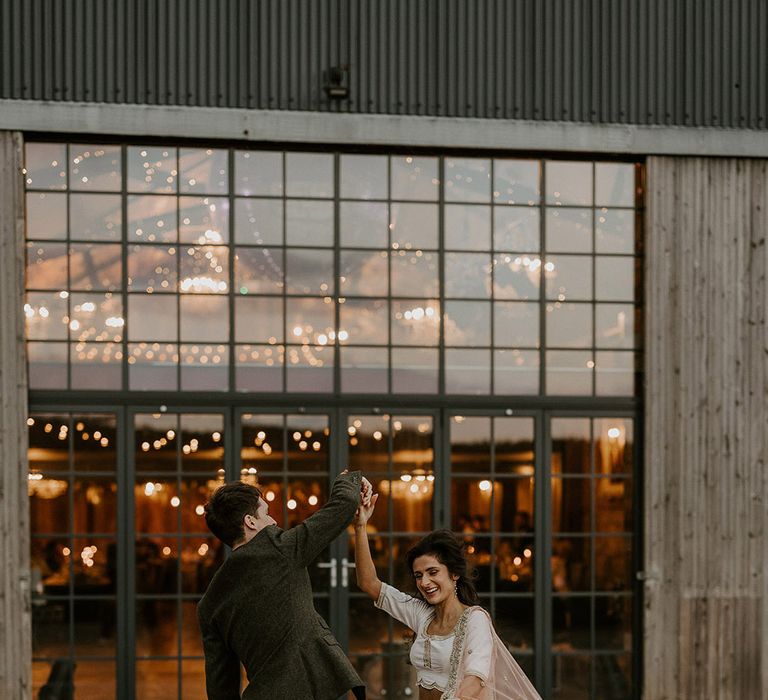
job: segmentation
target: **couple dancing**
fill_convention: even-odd
[[[409,627],[415,634],[409,657],[418,674],[419,700],[540,700],[539,696],[495,632],[488,613],[477,605],[477,595],[468,573],[462,542],[448,531],[434,531],[408,552],[406,561],[413,574],[415,594],[406,594],[379,580],[370,552],[365,528],[379,498],[361,472],[344,472],[335,480],[328,503],[298,526],[284,531],[268,514],[268,505],[258,488],[237,481],[218,488],[205,507],[206,522],[212,533],[234,550],[217,572],[197,608],[204,647],[208,700],[239,700],[242,662],[249,680],[242,696],[245,700],[333,700],[351,691],[358,700],[366,698],[364,685],[322,617],[315,611],[307,568],[353,520],[358,586],[374,600],[376,605]]]

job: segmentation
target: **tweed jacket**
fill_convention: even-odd
[[[338,476],[334,483],[329,500],[324,506],[300,525],[285,531],[274,525],[262,529],[248,543],[236,548],[215,574],[197,608],[205,655],[207,696],[209,700],[240,700],[240,662],[245,668],[248,684],[242,696],[244,700],[334,700],[348,691],[363,684],[324,620],[315,610],[307,567],[351,523],[360,499],[361,473],[354,472]]]

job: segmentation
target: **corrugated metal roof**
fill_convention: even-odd
[[[613,123],[712,126],[764,129],[768,122],[768,4],[763,0],[4,0],[0,13],[2,48],[0,98],[420,115]],[[330,67],[348,66],[349,99],[330,101],[323,90]]]

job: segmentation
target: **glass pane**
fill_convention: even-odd
[[[633,306],[628,304],[596,304],[595,309],[596,335],[596,346],[607,348],[633,348],[635,344],[635,310]]]
[[[136,600],[136,655],[140,658],[145,656],[166,655],[175,657],[178,653],[178,623],[177,602],[173,600],[150,600]],[[174,659],[165,661],[138,661],[137,666],[137,697],[152,697],[153,691],[149,688],[176,688],[178,660]],[[149,678],[145,675],[150,668],[156,669]]]
[[[491,503],[493,495],[493,483],[488,479],[454,477],[451,481],[451,528],[455,531],[469,534],[476,533],[488,533],[492,530],[491,517]]]
[[[133,294],[128,297],[128,336],[130,340],[175,340],[177,336],[177,301],[176,297],[155,295]]]
[[[90,290],[95,289],[116,290],[122,287],[122,253],[120,245],[91,244],[91,243],[80,244],[72,243],[69,250],[70,282],[70,289],[77,290]]]
[[[532,205],[538,202],[540,198],[540,165],[538,160],[519,160],[513,159],[507,160],[495,159],[493,163],[494,171],[494,201],[503,204],[523,204]]]
[[[633,470],[633,420],[626,418],[606,418],[594,420],[594,429],[595,471],[599,475],[631,474]]]
[[[387,472],[389,468],[388,436],[390,428],[389,420],[383,416],[357,415],[352,415],[348,417],[347,439],[349,452],[350,468],[359,469],[373,473]],[[375,520],[382,525],[379,529],[386,529],[386,508],[382,508],[380,502],[374,513],[374,518],[383,518],[383,521]]]
[[[327,501],[327,479],[311,479],[302,480],[292,479],[288,484],[286,505],[287,513],[287,527],[295,527],[301,523]],[[311,459],[304,463],[294,461],[294,468],[304,470],[318,469],[327,471],[327,455],[313,455],[318,458],[313,461]],[[309,446],[304,449],[308,452],[313,448]]]
[[[538,252],[541,248],[540,217],[539,210],[534,208],[506,207],[494,207],[493,215],[494,219],[494,250],[509,250],[519,252]]]
[[[635,212],[630,210],[618,210],[603,208],[597,212],[595,225],[596,231],[596,253],[618,253],[633,254],[635,250]]]
[[[105,145],[73,145],[70,148],[70,189],[75,190],[120,191],[122,182],[121,157],[121,147]]]
[[[535,303],[507,302],[495,302],[493,306],[494,310],[494,345],[509,347],[539,347],[539,305]]]
[[[493,527],[493,531],[520,532],[532,532],[534,501],[534,490],[533,463],[519,464],[514,471],[526,475],[518,478],[509,478],[497,479],[493,486],[495,510]],[[529,538],[531,544],[533,544],[532,533]]]
[[[593,182],[592,177],[593,164],[588,162],[546,161],[545,166],[546,188],[546,203],[558,205],[592,205],[593,198],[592,193]]]
[[[323,337],[326,342],[335,338],[334,304],[329,296],[324,299],[320,298],[290,298],[286,300],[286,322],[288,337],[294,342],[323,344]]]
[[[512,592],[516,593],[534,591],[534,567],[532,536],[530,542],[524,538],[500,538],[496,540],[495,548],[496,590],[500,592]],[[528,648],[532,646],[533,607],[532,600],[527,599],[517,599],[517,605],[510,605],[513,609],[517,608],[519,614],[525,611],[526,629],[520,630],[517,634],[525,636],[525,643],[517,643],[523,648]],[[504,599],[496,599],[497,613],[499,604],[512,603]]]
[[[552,541],[552,579],[553,591],[560,593],[571,591],[582,591],[590,589],[590,539],[586,537],[573,537],[567,538],[555,537]],[[568,599],[560,599],[565,605]],[[589,626],[587,613],[587,631]],[[579,599],[570,599],[574,601]],[[584,601],[588,604],[588,600]]]
[[[592,304],[581,304],[556,302],[546,306],[546,318],[547,346],[552,347],[590,347],[592,343]]]
[[[142,477],[137,479],[135,487],[135,526],[136,532],[159,533],[175,532],[179,530],[178,508],[180,504],[180,499],[176,479],[162,480],[157,477]],[[177,552],[175,545],[170,550]],[[137,542],[137,558],[139,552]]]
[[[391,220],[389,226],[391,233],[391,241],[393,249],[436,249],[438,245],[438,207],[430,204],[402,204],[392,203],[390,209]]]
[[[329,392],[333,390],[334,359],[334,347],[329,347],[304,345],[300,347],[288,347],[286,353],[286,391],[301,392]]]
[[[291,200],[286,203],[286,244],[291,245],[324,246],[329,247],[333,245],[334,237],[334,215],[333,202],[305,200]]]
[[[196,246],[186,248],[180,259],[180,281],[179,286],[181,292],[204,293],[227,293],[229,285],[229,249],[224,246]]]
[[[70,325],[71,337],[81,341],[86,341],[90,340],[103,341],[109,340],[118,341],[122,338],[122,329],[124,322],[122,315],[122,299],[118,296],[114,296],[110,293],[104,294],[72,294],[70,300],[71,316]]]
[[[533,476],[534,456],[534,422],[532,418],[525,417],[513,418],[494,418],[495,442],[495,467],[497,473],[506,472],[518,475]],[[519,531],[516,527],[515,531]]]
[[[433,201],[437,199],[439,182],[438,177],[438,159],[433,157],[393,156],[390,158],[391,178],[391,198],[397,200],[418,200]]]
[[[389,255],[386,250],[380,251],[363,252],[355,251],[341,251],[340,256],[340,291],[341,295],[366,296],[387,296],[389,287],[388,280],[388,261]]]
[[[633,528],[632,517],[633,512],[632,505],[632,480],[626,479],[597,478],[595,482],[595,530],[602,532],[632,532]]]
[[[69,216],[70,238],[76,240],[113,241],[120,241],[122,237],[122,198],[118,195],[88,194],[71,194],[69,200]],[[46,195],[50,198],[59,195]]]
[[[592,529],[591,512],[591,480],[583,478],[558,478],[551,479],[552,523],[553,532],[565,532],[586,533]]]
[[[405,348],[394,347],[391,352],[392,372],[392,391],[396,393],[419,394],[433,394],[438,392],[438,371],[439,357],[437,349]]]
[[[547,351],[546,356],[546,393],[553,395],[588,395],[592,393],[592,377],[594,365],[591,352],[587,351]]]
[[[105,697],[105,693],[109,693],[108,697],[116,697],[116,662],[112,660],[94,660],[78,658],[75,665],[74,684],[77,689],[77,698],[85,700],[100,700]]]
[[[67,387],[67,343],[33,342],[28,342],[26,347],[30,389],[58,389]]]
[[[340,160],[340,167],[341,197],[355,199],[386,199],[388,192],[388,165],[386,156],[366,155],[341,155]]]
[[[334,293],[334,250],[320,251],[309,248],[305,249],[287,249],[286,254],[286,275],[285,286],[287,294],[304,294],[329,295]]]
[[[179,359],[178,350],[175,344],[146,343],[128,344],[129,388],[139,390],[175,390],[178,385],[178,363]]]
[[[552,444],[551,474],[569,473],[574,474],[588,474],[591,470],[590,453],[589,449],[590,441],[590,420],[586,418],[553,418],[550,425]]]
[[[234,238],[237,243],[260,245],[280,245],[283,241],[283,200],[235,199],[235,229]]]
[[[236,151],[234,157],[235,179],[235,190],[237,194],[250,196],[255,195],[263,195],[280,196],[283,192],[283,154],[279,152],[257,151]]]
[[[36,596],[35,604],[32,608],[32,652],[35,657],[66,657],[70,654],[69,647],[69,600],[50,600]],[[44,684],[50,671],[45,669],[45,677],[40,684]],[[36,570],[33,562],[33,576],[37,575]]]
[[[66,160],[66,144],[34,143],[26,143],[25,148],[25,180],[27,188],[40,189],[56,189],[61,190],[66,189],[67,183]]]
[[[490,346],[490,320],[491,304],[469,301],[446,301],[444,312],[444,333],[446,345],[455,346]]]
[[[572,209],[547,208],[546,215],[546,250],[552,252],[592,252],[592,227],[593,211],[589,209],[571,208]]]
[[[50,340],[55,339],[66,339],[68,335],[69,313],[68,293],[65,291],[58,294],[52,291],[39,293],[27,292],[24,309],[26,320],[26,337],[30,339]]]
[[[450,425],[451,459],[451,469],[453,473],[470,472],[491,473],[491,419],[487,417],[476,417],[456,415],[452,417]]]
[[[67,247],[65,243],[34,242],[26,244],[27,253],[26,284],[28,289],[59,289],[63,290],[67,288],[68,281],[67,276]]]
[[[434,480],[434,449],[433,420],[431,416],[395,416],[392,420],[393,442],[392,467],[394,471],[402,474],[407,473],[412,474],[412,479],[421,484],[425,482],[431,486]]]
[[[494,296],[498,298],[505,299],[538,299],[541,270],[541,258],[507,253],[497,253],[493,259]]]
[[[597,163],[595,175],[596,205],[602,205],[632,207],[634,203],[635,177],[635,165],[619,163]]]
[[[295,471],[329,472],[329,437],[330,431],[327,415],[287,415],[286,426],[288,450],[287,455],[287,469]],[[310,508],[303,516],[307,517],[319,505],[324,504],[327,498],[326,491],[327,486],[325,478],[319,482],[308,482],[303,486],[297,482],[288,489],[294,493],[305,493],[298,499],[303,508]],[[315,494],[315,498],[308,501],[310,494]]]
[[[164,292],[173,292],[177,291],[178,273],[177,267],[178,265],[177,248],[173,246],[139,245],[128,245],[128,287],[129,291]]]
[[[28,487],[30,505],[31,533],[66,533],[71,526],[69,515],[69,484],[67,480],[52,478],[50,472],[54,470],[67,470],[67,458],[66,449],[67,433],[58,431],[55,437],[50,438],[50,442],[60,442],[50,450],[52,454],[50,460],[32,460],[33,451],[46,450],[37,446],[45,442],[38,435],[30,439],[30,467]],[[46,544],[48,551],[37,553],[41,556],[37,567],[43,572],[41,576],[47,575],[45,561],[47,557],[57,555],[53,550],[58,546],[55,542]],[[36,552],[36,547],[43,542],[35,540],[32,548],[33,556]],[[61,561],[58,566],[47,566],[52,570],[60,568]]]
[[[228,191],[228,151],[224,149],[183,148],[179,149],[179,192],[194,193],[223,194]]]
[[[633,301],[635,297],[635,274],[636,262],[634,258],[626,257],[605,257],[597,256],[595,263],[595,297],[600,300],[617,301]]]
[[[179,349],[181,360],[181,390],[218,391],[228,389],[229,365],[229,352],[226,345],[190,345],[181,345]]]
[[[594,656],[595,670],[595,700],[612,700],[619,697],[628,699],[633,697],[632,673],[632,659],[630,655],[625,654],[599,655]]]
[[[74,581],[74,586],[73,590],[75,595],[105,595],[114,594],[116,586],[116,573],[117,561],[115,541],[110,539],[89,537],[73,539],[73,553],[72,558]]]
[[[391,274],[392,294],[398,296],[430,297],[438,295],[438,269],[439,257],[437,253],[408,252],[402,250],[391,252]]]
[[[180,437],[182,456],[181,470],[185,472],[203,472],[214,475],[224,468],[224,430],[223,417],[219,414],[186,414],[181,416],[181,433]],[[190,492],[193,488],[193,484],[189,484]]]
[[[628,537],[596,537],[594,541],[595,551],[595,584],[596,590],[605,591],[630,591],[633,585],[632,574],[632,539]]]
[[[490,206],[444,205],[445,245],[446,249],[469,250],[490,250],[491,246]]]
[[[571,300],[588,300],[592,298],[592,258],[583,256],[548,255],[544,266],[546,282],[546,293],[548,299],[556,299],[560,301]]]
[[[236,351],[235,387],[237,391],[267,392],[272,391],[277,392],[283,389],[283,376],[284,346],[246,345],[238,345]]]
[[[177,184],[177,161],[175,148],[159,147],[129,147],[127,149],[128,165],[127,169],[128,177],[127,187],[129,192],[176,192]]]
[[[446,253],[444,258],[445,266],[445,296],[452,297],[489,298],[491,289],[491,271],[492,267],[490,255],[486,254],[460,253]]]
[[[67,200],[65,194],[45,192],[28,192],[26,196],[26,238],[33,239],[66,240],[67,235]]]
[[[340,207],[340,241],[342,246],[369,248],[386,248],[389,242],[388,207],[386,203],[341,202]]]
[[[221,197],[179,197],[179,216],[180,220],[179,233],[180,242],[195,243],[200,245],[226,243],[229,239],[229,200]]]
[[[177,242],[177,201],[175,197],[148,195],[145,196],[129,196],[127,204],[128,214],[128,241],[133,242]]]
[[[136,446],[134,456],[136,470],[153,472],[162,471],[176,471],[176,462],[177,444],[174,440],[178,432],[178,420],[176,415],[142,414],[135,417],[135,434]]]
[[[635,355],[631,352],[596,352],[596,391],[597,395],[627,396],[635,394],[636,377],[635,372]]]
[[[596,645],[599,649],[632,651],[632,599],[628,596],[600,596],[595,598]]]
[[[342,342],[352,344],[378,344],[385,345],[388,341],[388,304],[386,300],[348,300],[340,306],[340,323],[339,338]],[[342,340],[342,332],[346,332],[344,337]]]
[[[554,659],[553,682],[553,700],[571,700],[575,698],[589,698],[591,678],[591,657],[575,655],[556,655]],[[558,600],[556,604],[560,618],[567,614],[565,610],[560,609],[565,607],[566,603]],[[573,648],[573,644],[556,642],[555,649],[569,650]]]
[[[283,250],[276,248],[236,248],[235,259],[235,283],[237,292],[241,294],[281,294],[284,288],[284,279],[285,267]]]
[[[539,352],[534,350],[494,350],[494,394],[530,395],[539,393],[539,371],[540,361]]]
[[[447,393],[466,394],[488,394],[490,390],[490,350],[460,350],[450,349],[445,351],[445,384]]]
[[[200,294],[202,295],[182,295],[180,299],[180,328],[181,340],[203,342],[227,342],[229,338],[229,300],[226,298]]]
[[[283,416],[279,414],[269,414],[263,415],[246,414],[242,416],[241,451],[242,467],[247,470],[254,468],[261,472],[268,471],[281,471],[283,467],[283,440],[284,436],[283,423]],[[270,503],[270,508],[273,507],[275,496],[273,492],[271,500],[265,492],[264,498]],[[262,490],[268,488],[261,483]]]
[[[334,193],[334,158],[332,154],[309,153],[286,153],[286,190],[288,196],[311,197],[332,197]]]
[[[444,162],[445,174],[445,197],[447,201],[478,202],[486,202],[490,200],[491,180],[491,168],[490,161],[485,159],[465,158],[446,158]]]
[[[267,342],[272,345],[283,341],[283,299],[272,297],[240,297],[235,299],[235,338],[237,342]]]
[[[116,468],[116,426],[114,416],[109,414],[89,416],[74,416],[75,434],[73,440],[74,448],[73,452],[74,464],[74,469],[80,472],[114,472]],[[109,501],[115,497],[116,487],[111,482],[99,484],[97,489],[108,489],[112,495],[105,494],[101,497],[97,497],[95,491],[92,500],[89,494],[85,500],[95,506],[100,505],[102,501]],[[114,529],[100,530],[85,529],[81,532],[112,532]],[[87,503],[76,503],[76,507],[86,507]],[[114,518],[113,511],[108,517]],[[76,483],[76,494],[78,488]]]
[[[435,300],[393,300],[391,304],[392,310],[392,337],[393,343],[415,345],[437,345],[439,340],[440,312],[439,302]]]

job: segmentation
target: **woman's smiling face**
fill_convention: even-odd
[[[413,573],[417,587],[426,602],[432,605],[438,604],[447,600],[454,595],[457,577],[450,574],[447,567],[438,560],[436,556],[430,554],[426,554],[415,558],[413,565]]]

